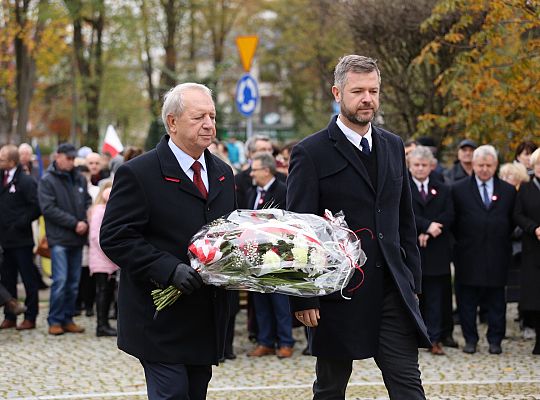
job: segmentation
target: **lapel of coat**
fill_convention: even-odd
[[[162,139],[158,144],[156,148],[157,153],[161,169],[163,179],[169,183],[178,185],[179,189],[190,194],[198,197],[204,200],[203,196],[193,182],[182,169],[168,144],[169,135],[164,135]]]
[[[367,171],[362,162],[356,154],[352,144],[337,125],[336,120],[337,116],[333,118],[328,127],[329,138],[335,143],[334,145],[337,151],[341,153],[364,180],[373,193],[376,193],[373,187]]]
[[[475,200],[480,208],[485,211],[488,211],[485,206],[478,187],[476,179],[474,174],[473,174],[468,178],[470,181],[470,186],[473,193],[473,198],[474,196]],[[490,207],[491,209],[491,204]]]
[[[412,176],[409,171],[408,173],[409,175],[409,179],[411,190],[412,199],[416,202],[423,207],[425,204],[420,195],[420,193],[416,184],[412,178]]]
[[[384,185],[387,173],[388,163],[388,154],[389,152],[387,140],[377,128],[372,124],[372,137],[377,157],[377,197],[379,197],[382,192]]]
[[[209,187],[208,199],[208,203],[211,203],[219,194],[222,191],[223,185],[226,179],[225,173],[226,173],[225,169],[216,162],[216,157],[211,154],[209,150],[205,149],[205,159],[207,168]]]
[[[497,204],[498,203],[500,198],[501,198],[500,190],[501,186],[500,180],[495,176],[494,177],[494,185],[493,192],[489,208],[488,209],[489,211],[493,209]]]

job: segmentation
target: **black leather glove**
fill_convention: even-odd
[[[202,287],[203,283],[202,279],[198,272],[196,271],[190,266],[180,262],[177,266],[172,276],[170,283],[184,294],[190,295],[193,291]]]

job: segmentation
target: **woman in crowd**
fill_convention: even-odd
[[[516,199],[514,214],[514,221],[523,229],[522,246],[521,289],[521,300],[520,305],[523,311],[527,312],[535,328],[536,334],[536,342],[533,350],[533,354],[540,355],[540,297],[538,294],[540,290],[540,170],[540,148],[531,153],[530,162],[533,172],[533,176],[530,182],[526,183],[521,186]]]
[[[105,211],[107,201],[108,201],[112,185],[112,179],[101,184],[100,191],[91,210],[91,214],[89,220],[89,266],[91,274],[95,276],[96,286],[96,301],[97,321],[96,336],[117,336],[116,329],[112,328],[109,323],[109,311],[114,294],[115,282],[115,276],[118,266],[108,259],[101,249],[99,242],[99,235],[101,225]]]

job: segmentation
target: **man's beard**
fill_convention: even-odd
[[[371,109],[373,111],[371,116],[369,119],[365,119],[357,116],[356,114],[349,111],[342,103],[340,109],[340,113],[352,123],[356,125],[363,126],[365,126],[371,122],[372,122],[375,116],[375,110]]]

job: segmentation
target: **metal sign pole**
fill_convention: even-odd
[[[246,122],[246,140],[250,139],[253,135],[252,118],[253,117],[248,117]]]

